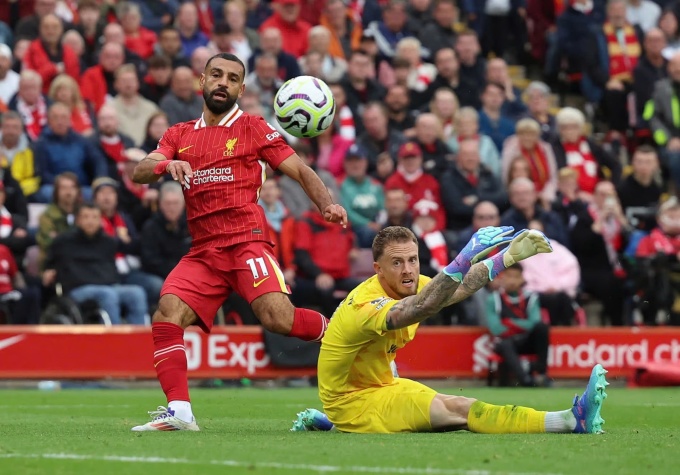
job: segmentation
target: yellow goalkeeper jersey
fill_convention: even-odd
[[[390,364],[395,358],[396,351],[414,338],[418,323],[401,329],[387,331],[386,318],[389,310],[399,301],[388,297],[378,280],[377,276],[373,276],[355,288],[337,308],[331,320],[322,342],[318,363],[318,374],[319,394],[324,407],[332,406],[336,402],[341,402],[343,397],[362,390],[390,385],[395,382],[391,371]],[[431,280],[431,278],[420,275],[417,293]]]

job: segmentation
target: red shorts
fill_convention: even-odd
[[[222,248],[206,248],[190,252],[182,258],[166,279],[160,295],[173,294],[189,305],[199,318],[198,324],[205,332],[209,333],[218,309],[230,295],[233,290],[250,303],[263,294],[274,292],[290,293],[285,283],[283,274],[273,254],[271,245],[263,241],[255,241]]]

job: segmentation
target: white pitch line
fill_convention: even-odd
[[[13,409],[17,408],[36,409],[59,409],[82,408],[129,408],[133,406],[126,404],[48,404],[38,405],[18,404],[16,405],[0,405],[0,409]]]
[[[484,470],[443,469],[434,468],[402,467],[356,466],[317,465],[301,464],[293,464],[273,462],[251,462],[232,460],[209,460],[203,461],[180,458],[150,457],[122,456],[113,455],[103,456],[72,454],[65,453],[49,454],[19,454],[9,453],[0,455],[0,459],[39,459],[118,462],[125,463],[169,464],[186,465],[206,465],[251,468],[260,468],[307,471],[322,473],[367,473],[417,475],[559,475],[542,473],[499,472]]]

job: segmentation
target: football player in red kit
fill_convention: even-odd
[[[166,131],[155,150],[139,163],[132,178],[139,183],[152,183],[167,173],[183,185],[189,229],[193,238],[191,250],[168,276],[162,289],[159,307],[152,319],[152,332],[155,350],[153,362],[169,405],[150,412],[152,420],[144,425],[133,427],[133,431],[179,430],[199,430],[192,412],[188,390],[186,357],[184,347],[184,330],[194,323],[209,333],[216,312],[231,292],[235,291],[249,302],[262,325],[270,331],[311,341],[320,341],[328,324],[326,317],[312,310],[296,308],[290,302],[284,278],[272,250],[267,222],[263,210],[257,203],[267,164],[296,180],[322,212],[327,221],[347,225],[346,211],[332,200],[324,184],[285,142],[279,133],[262,118],[241,111],[236,103],[244,91],[245,66],[232,54],[220,53],[209,60],[200,79],[205,103],[202,116],[196,120],[177,124]]]

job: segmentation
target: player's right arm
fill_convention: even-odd
[[[157,149],[149,153],[136,167],[133,174],[133,181],[137,183],[144,184],[152,183],[158,181],[164,174],[168,173],[177,181],[185,187],[189,188],[190,180],[193,174],[189,162],[174,159],[178,153],[178,148],[177,144],[179,136],[178,131],[175,127],[171,127],[160,139]]]

